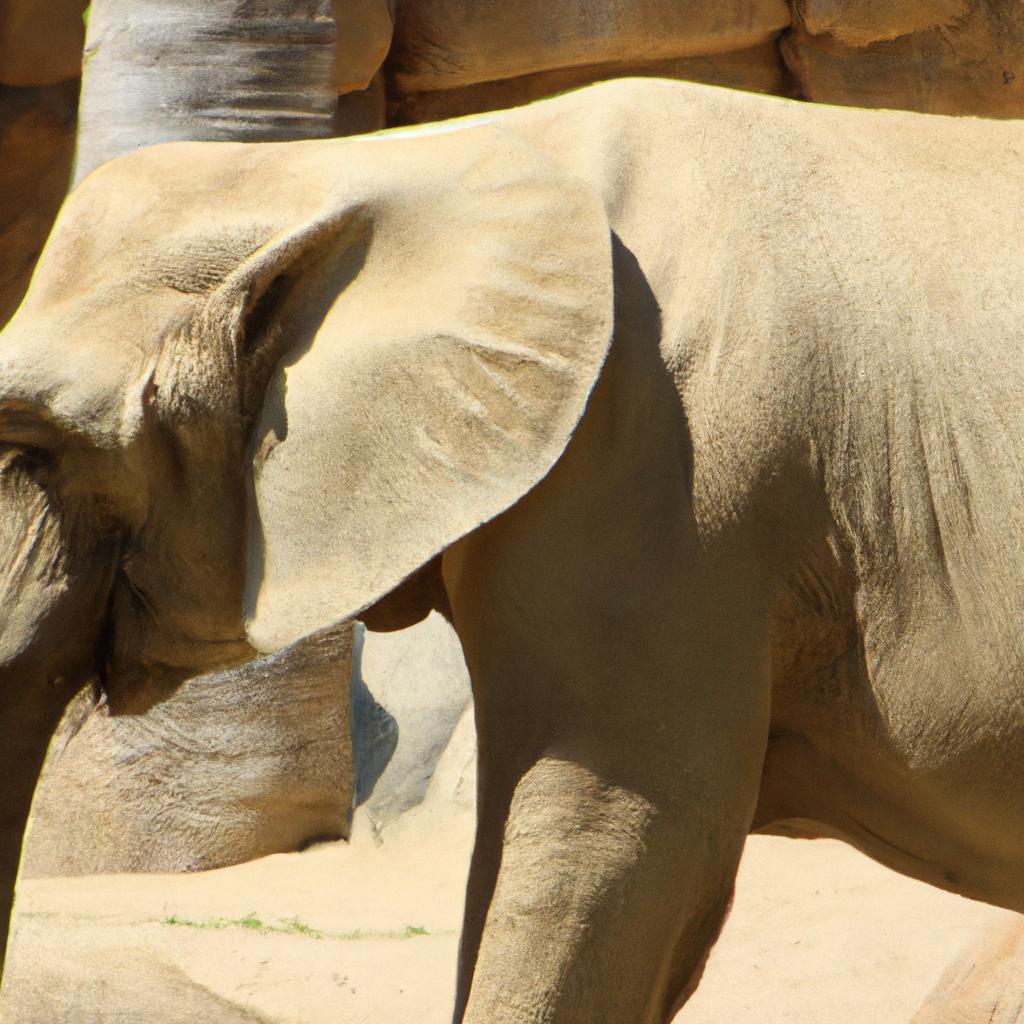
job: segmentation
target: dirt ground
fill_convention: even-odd
[[[423,823],[379,849],[369,841],[325,846],[205,874],[170,876],[120,876],[34,880],[21,886],[2,1019],[24,1024],[95,1024],[145,1020],[147,1024],[279,1022],[295,1024],[446,1024],[450,1013],[462,884],[471,837],[464,822],[449,819],[424,830]],[[676,1020],[688,1024],[835,1024],[905,1024],[952,956],[986,924],[1005,913],[901,878],[837,842],[752,838],[740,872],[734,909],[695,998]]]

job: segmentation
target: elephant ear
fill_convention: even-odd
[[[495,129],[472,127],[456,131],[395,133],[347,144],[343,163],[361,168],[337,192],[358,209],[343,233],[303,268],[302,301],[288,306],[303,311],[284,320],[293,346],[272,375],[254,434],[246,621],[250,642],[265,653],[361,612],[455,541],[510,507],[545,476],[561,455],[583,411],[611,341],[613,311],[610,231],[600,197],[540,153]]]

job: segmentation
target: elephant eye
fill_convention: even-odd
[[[47,449],[36,445],[15,442],[0,446],[0,469],[17,468],[30,473],[34,473],[49,467],[54,459],[53,453]]]
[[[132,575],[133,567],[132,559],[130,557],[123,560],[120,567],[120,573],[133,600],[137,606],[151,614],[153,609],[150,599],[144,590]]]

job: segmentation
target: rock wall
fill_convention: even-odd
[[[68,186],[74,145],[79,80],[74,79],[46,86],[20,88],[0,84],[0,325],[6,322],[19,304]]]
[[[794,26],[780,39],[783,56],[802,97],[811,101],[855,106],[900,108],[938,114],[1015,118],[1024,116],[1024,7],[1013,0],[934,0],[913,2],[864,0],[796,0]]]
[[[79,79],[84,30],[82,15],[87,0],[54,0],[44,4],[31,0],[5,0],[0,10],[0,327],[7,321],[20,301],[68,185],[74,146]]]
[[[566,0],[517,4],[455,0],[332,0],[337,29],[333,78],[338,97],[333,133],[344,135],[511,106],[606,78],[637,74],[673,77],[827,103],[997,117],[1024,117],[1024,8],[1014,0],[704,0],[683,4],[670,0]],[[85,0],[7,0],[0,12],[0,324],[16,307],[69,179],[75,124],[76,81],[80,70]]]

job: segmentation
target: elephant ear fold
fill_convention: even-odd
[[[610,344],[614,316],[610,231],[600,197],[537,151],[488,125],[418,135],[416,131],[354,141],[344,147],[339,186],[338,203],[358,207],[360,227],[318,257],[304,277],[304,303],[312,322],[288,326],[294,344],[272,376],[254,436],[246,616],[249,639],[266,653],[363,611],[455,541],[510,507],[543,478],[561,455],[583,411]]]

